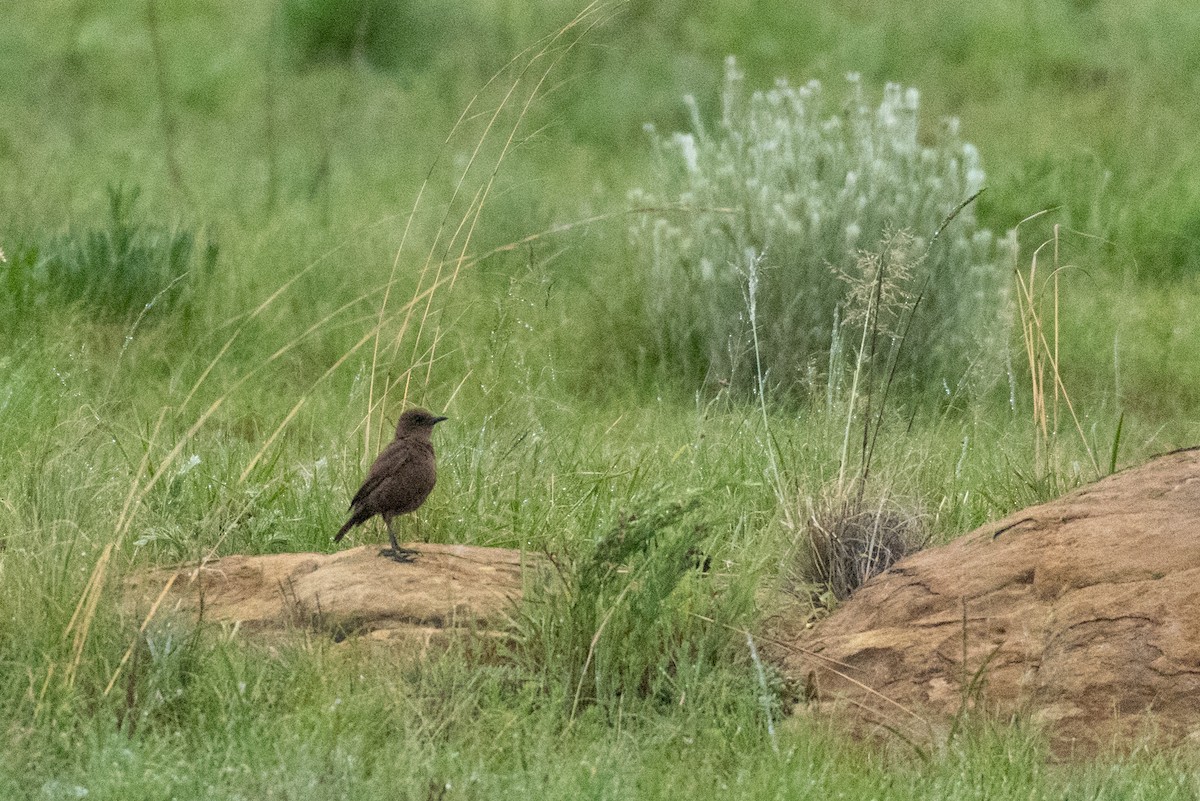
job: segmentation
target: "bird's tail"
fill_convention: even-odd
[[[357,521],[356,522],[353,517],[345,523],[334,537],[333,542],[340,542],[347,532],[355,525]]]

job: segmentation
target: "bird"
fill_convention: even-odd
[[[436,484],[436,466],[431,434],[435,424],[449,419],[420,408],[413,408],[404,412],[397,422],[395,438],[375,459],[365,480],[352,499],[349,508],[349,518],[334,537],[334,542],[339,542],[351,528],[364,523],[379,514],[386,524],[391,548],[380,552],[380,556],[388,556],[398,562],[410,562],[414,552],[400,548],[393,529],[394,517],[413,512],[423,504]]]

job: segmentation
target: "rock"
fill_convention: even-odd
[[[967,708],[985,711],[994,718],[1030,720],[1044,728],[1058,757],[1089,756],[1109,747],[1127,748],[1149,732],[1171,745],[1200,737],[1200,448],[1173,452],[1080,489],[1054,501],[1020,511],[949,543],[908,557],[867,583],[827,619],[797,633],[795,621],[778,620],[768,628],[769,653],[822,709],[852,722],[858,731],[893,729],[912,739],[943,737],[955,715]]]
[[[422,649],[447,643],[455,633],[470,632],[487,636],[508,636],[522,592],[522,574],[530,556],[514,550],[466,546],[411,543],[406,546],[417,553],[411,562],[401,563],[379,556],[379,546],[365,546],[329,554],[295,553],[255,556],[227,556],[196,566],[151,570],[133,575],[126,583],[126,603],[143,618],[170,583],[155,616],[173,613],[237,625],[241,630],[254,632],[317,629],[339,639],[356,634]]]

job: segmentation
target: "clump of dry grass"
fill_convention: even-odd
[[[797,584],[814,584],[822,588],[817,597],[830,594],[838,601],[846,600],[867,580],[889,568],[902,558],[921,549],[925,543],[926,537],[918,517],[883,501],[870,503],[861,498],[850,498],[828,502],[810,509],[806,520],[807,547],[800,550],[793,577]]]

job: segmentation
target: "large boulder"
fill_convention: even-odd
[[[237,625],[239,629],[252,632],[280,632],[317,629],[339,640],[353,634],[425,649],[431,645],[442,646],[462,632],[505,637],[512,629],[513,617],[522,595],[523,571],[528,555],[509,549],[415,543],[408,545],[415,553],[411,561],[402,564],[379,555],[379,546],[364,546],[330,554],[296,553],[255,556],[226,556],[197,565],[147,571],[135,574],[126,581],[126,602],[137,614],[176,615]]]
[[[803,685],[817,709],[832,712],[861,730],[896,731],[909,738],[938,738],[966,708],[1004,719],[1030,720],[1044,727],[1058,756],[1084,756],[1152,734],[1169,743],[1200,739],[1200,448],[1174,452],[1079,489],[1055,501],[1022,510],[949,543],[917,553],[868,582],[828,618],[807,628],[776,620],[771,654],[787,674]]]

